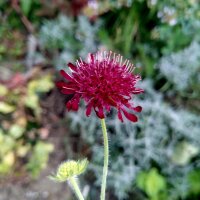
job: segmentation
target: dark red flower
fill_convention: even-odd
[[[88,61],[77,60],[76,65],[69,63],[68,65],[72,72],[73,73],[68,74],[63,70],[60,71],[61,75],[68,81],[66,82],[58,82],[56,87],[60,88],[62,93],[67,95],[70,94],[74,94],[73,98],[67,102],[66,106],[68,110],[72,110],[77,111],[79,106],[80,98],[84,99],[86,106],[86,115],[89,116],[93,108],[98,117],[102,119],[105,117],[105,111],[110,112],[111,107],[115,107],[118,111],[118,117],[123,123],[123,118],[122,113],[128,119],[133,122],[137,121],[136,115],[127,111],[127,109],[131,110],[135,112],[141,112],[142,108],[141,106],[134,107],[134,105],[130,103],[131,98],[135,95],[143,92],[143,90],[135,87],[136,83],[142,78],[138,75],[134,75],[132,72],[134,69],[133,65],[126,59],[123,63],[123,58],[120,54],[116,55],[111,52],[98,52],[95,54],[89,54]]]

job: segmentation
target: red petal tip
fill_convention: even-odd
[[[71,63],[66,64],[70,67],[69,68],[76,72],[77,71],[77,67],[73,64]]]
[[[137,122],[138,120],[137,116],[136,116],[133,114],[129,113],[123,109],[124,110],[122,110],[126,118],[133,122]]]
[[[60,74],[66,79],[70,81],[73,81],[73,78],[67,73],[63,70],[60,70]]]
[[[140,112],[142,111],[142,107],[140,106],[138,106],[133,109],[135,110],[133,111]]]

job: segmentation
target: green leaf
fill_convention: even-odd
[[[15,109],[15,107],[11,105],[4,102],[0,102],[0,113],[7,114],[13,112]]]
[[[39,99],[37,95],[35,94],[31,94],[33,93],[29,94],[26,96],[25,103],[26,106],[34,110],[39,109]]]
[[[13,124],[9,130],[9,133],[12,137],[16,139],[22,136],[25,130],[25,128],[21,126],[17,125],[19,124],[14,124],[14,126]]]
[[[29,108],[31,108],[34,112],[35,116],[39,116],[41,112],[41,108],[39,104],[39,96],[38,98],[37,94],[33,93],[28,93],[28,94],[25,99],[25,105]]]
[[[137,177],[136,182],[137,187],[138,187],[143,190],[145,190],[145,183],[147,175],[147,173],[145,172],[140,172]]]
[[[0,96],[5,96],[7,94],[8,90],[5,86],[0,84]]]
[[[148,172],[141,172],[138,176],[136,180],[136,183],[139,188],[146,192],[146,193],[150,198],[150,199],[154,200],[159,199],[160,195],[165,195],[165,193],[164,191],[166,190],[167,186],[165,178],[158,173],[157,169],[153,168]]]
[[[52,77],[51,75],[47,75],[45,76],[41,79],[29,81],[31,82],[28,85],[28,92],[31,93],[43,93],[47,92],[54,87],[54,83],[53,82]]]
[[[33,152],[28,164],[27,165],[27,169],[29,170],[33,177],[37,177],[39,175],[40,171],[46,167],[48,161],[49,155],[53,150],[54,148],[52,144],[43,142],[38,142],[35,147],[34,146]]]
[[[21,157],[25,157],[30,149],[30,145],[24,145],[23,147],[21,143],[16,150],[16,152],[17,156]]]
[[[5,136],[1,135],[2,139],[1,137],[0,145],[1,149],[0,147],[0,156],[1,154],[3,155],[10,151],[14,148],[15,144],[15,140],[11,137],[7,135]]]
[[[0,174],[3,174],[4,175],[10,172],[11,168],[11,166],[10,166],[5,163],[2,163],[1,161],[0,166]]]
[[[1,160],[0,165],[0,174],[4,174],[4,175],[8,173],[9,173],[13,166],[15,162],[15,158],[14,153],[15,152],[11,151],[7,153],[6,153]]]
[[[158,195],[160,191],[165,190],[166,188],[166,182],[163,176],[160,175],[156,169],[151,169],[147,176],[146,181],[146,192],[150,197],[154,197]]]
[[[198,170],[195,170],[191,172],[188,174],[188,178],[189,186],[190,194],[197,195],[199,195],[200,193],[200,169],[196,169]]]
[[[0,129],[0,144],[3,143],[4,137],[4,133],[2,129]]]
[[[20,0],[20,1],[21,8],[23,12],[27,17],[31,9],[32,4],[32,0]]]
[[[2,163],[6,164],[8,166],[13,166],[14,162],[15,162],[15,158],[14,153],[15,152],[11,151],[9,152],[5,155],[4,156],[2,160]]]

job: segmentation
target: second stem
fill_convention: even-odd
[[[101,123],[103,135],[104,145],[104,162],[103,173],[102,182],[101,189],[100,200],[105,200],[106,186],[107,178],[108,170],[108,166],[109,152],[108,137],[107,131],[106,128],[105,119],[101,119]]]
[[[74,190],[74,191],[77,196],[79,200],[84,200],[84,198],[81,192],[77,182],[76,178],[73,177],[69,179],[69,181],[71,185]]]

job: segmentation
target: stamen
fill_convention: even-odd
[[[133,71],[132,70],[133,64],[131,64],[129,68],[129,72]]]
[[[132,73],[134,71],[136,67],[133,65]]]
[[[120,54],[118,54],[116,58],[116,62],[119,63]]]
[[[126,65],[127,59],[126,59],[123,64],[122,66]]]
[[[109,54],[108,58],[108,62],[110,62],[111,54],[112,56],[112,51],[110,51]]]
[[[79,62],[79,60],[76,61],[76,66],[78,67],[82,67],[81,66]]]
[[[132,68],[133,65],[131,64],[130,63],[129,70],[127,71],[131,72]]]
[[[135,64],[132,64],[130,72],[133,72],[135,68],[134,65]]]
[[[103,52],[101,51],[99,55],[99,61],[102,61],[103,59]]]
[[[110,52],[107,52],[107,59],[109,60],[110,57],[112,53],[112,51],[108,51]]]
[[[130,62],[128,65],[127,63],[126,70],[128,73],[131,65],[131,64]]]
[[[120,56],[120,67],[121,65],[123,60],[123,56]]]
[[[83,61],[81,57],[80,56],[80,61],[83,65]]]
[[[98,52],[96,52],[95,56],[95,60],[98,60]]]
[[[107,59],[107,53],[108,52],[104,51],[104,59]]]
[[[97,68],[98,66],[98,53],[99,53],[98,51],[95,55],[95,60],[97,63]]]
[[[116,59],[115,61],[116,57],[115,59],[116,53],[114,53],[113,58],[114,64],[116,63]]]
[[[129,61],[130,60],[127,60],[126,69],[125,67],[126,71],[128,71]]]

